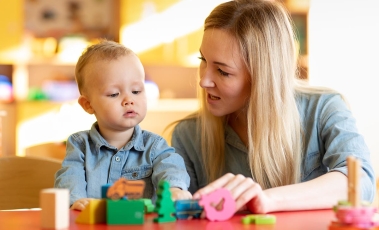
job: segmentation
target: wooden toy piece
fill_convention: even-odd
[[[222,221],[227,220],[233,216],[236,211],[235,201],[234,200],[231,194],[228,189],[221,188],[209,194],[202,196],[198,204],[204,207],[205,214],[208,220],[213,221]],[[223,199],[223,205],[222,210],[216,210],[216,208],[212,206],[212,204],[216,204],[222,201]]]
[[[86,207],[77,217],[75,221],[77,223],[87,224],[91,224],[106,223],[106,200],[104,199],[91,199]]]
[[[152,213],[154,211],[155,207],[152,203],[151,199],[148,199],[144,198],[146,199],[141,199],[144,203],[145,207],[144,205],[144,212],[147,213]]]
[[[111,199],[116,200],[120,199],[124,197],[127,197],[127,199],[138,199],[142,197],[145,186],[145,182],[141,180],[133,181],[122,177],[118,180],[110,187],[108,189],[107,193],[107,197]]]
[[[328,229],[371,229],[375,227],[379,226],[379,223],[374,221],[375,212],[377,211],[377,208],[369,206],[371,205],[360,201],[360,189],[359,185],[360,179],[361,165],[359,160],[352,156],[347,157],[348,175],[348,201],[343,202],[339,202],[337,206],[334,206],[334,211],[336,215],[337,221],[332,223]]]
[[[112,225],[139,225],[144,223],[144,200],[116,200],[106,199],[106,220],[107,224]]]
[[[172,215],[174,214],[176,210],[175,211],[174,203],[171,197],[171,193],[169,189],[170,187],[168,182],[166,181],[160,181],[158,186],[156,206],[154,212],[158,213],[158,217],[154,218],[154,222],[160,223],[175,222],[176,218]]]
[[[348,173],[348,201],[355,207],[359,207],[360,203],[360,189],[359,185],[360,181],[360,173],[361,165],[359,160],[352,156],[347,157]]]
[[[175,208],[176,210],[175,215],[177,219],[183,219],[196,218],[200,218],[201,212],[202,214],[203,208],[199,205],[199,201],[197,200],[177,200],[175,203]]]
[[[51,189],[44,189],[40,191],[40,196],[41,218],[41,227],[44,229],[64,229],[69,227],[69,189],[63,189],[53,188]]]
[[[275,224],[276,222],[276,218],[274,215],[262,214],[251,214],[253,215],[248,215],[242,218],[242,223],[245,224],[255,224],[260,225],[271,224]]]

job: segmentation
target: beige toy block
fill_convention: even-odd
[[[51,189],[44,189],[40,191],[40,197],[41,217],[41,229],[65,229],[69,227],[69,189],[59,189],[53,188]]]

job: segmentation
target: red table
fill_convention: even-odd
[[[98,230],[137,229],[144,229],[148,230],[159,229],[172,230],[170,229],[191,230],[199,230],[203,229],[216,230],[251,229],[268,230],[328,230],[331,221],[335,219],[334,212],[330,209],[326,210],[304,211],[270,213],[276,216],[276,225],[243,225],[240,219],[247,214],[237,214],[228,221],[220,222],[211,222],[205,219],[179,220],[173,223],[166,223],[158,224],[153,222],[153,219],[157,214],[147,214],[145,217],[145,223],[142,225],[122,225],[116,226],[112,225],[100,224],[95,225],[79,224],[75,223],[75,220],[79,213],[79,211],[74,211],[70,210],[70,229],[85,230]],[[40,230],[40,210],[21,210],[19,211],[0,211],[0,229],[9,230],[31,230],[36,229]]]

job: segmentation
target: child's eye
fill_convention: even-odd
[[[108,95],[108,96],[113,98],[118,96],[119,94],[120,93],[116,93],[112,94]]]
[[[206,61],[204,57],[201,56],[197,58],[200,59],[202,61]]]
[[[132,91],[132,93],[137,95],[138,94],[142,91]]]
[[[219,68],[217,69],[222,76],[229,76],[229,73],[223,71]]]

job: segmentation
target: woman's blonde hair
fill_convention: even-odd
[[[205,20],[204,29],[221,29],[226,31],[231,35],[235,37],[247,69],[250,73],[251,93],[247,107],[248,159],[253,179],[264,188],[275,187],[295,183],[300,180],[301,150],[301,141],[300,120],[295,98],[295,81],[297,70],[297,59],[295,38],[290,19],[286,10],[281,4],[275,1],[264,1],[238,0],[224,3],[216,7]],[[206,90],[200,90],[202,102],[202,107],[199,113],[201,136],[201,143],[203,158],[209,181],[219,177],[225,165],[224,148],[225,144],[224,135],[224,127],[227,117],[221,118],[213,116],[206,108]]]
[[[302,141],[301,121],[296,102],[297,93],[314,93],[333,92],[329,89],[310,87],[298,78],[298,51],[296,45],[296,37],[293,30],[293,23],[284,6],[277,1],[261,0],[235,0],[218,5],[205,20],[204,30],[213,29],[220,29],[227,32],[236,39],[245,65],[250,75],[251,93],[246,107],[247,111],[248,159],[252,177],[263,189],[297,183],[301,181],[301,170],[303,146]],[[200,110],[184,119],[197,118],[198,129],[201,134],[201,151],[208,182],[212,181],[221,176],[225,169],[225,127],[228,121],[228,116],[218,117],[211,114],[207,108],[206,103],[207,96],[205,89],[199,88]]]

